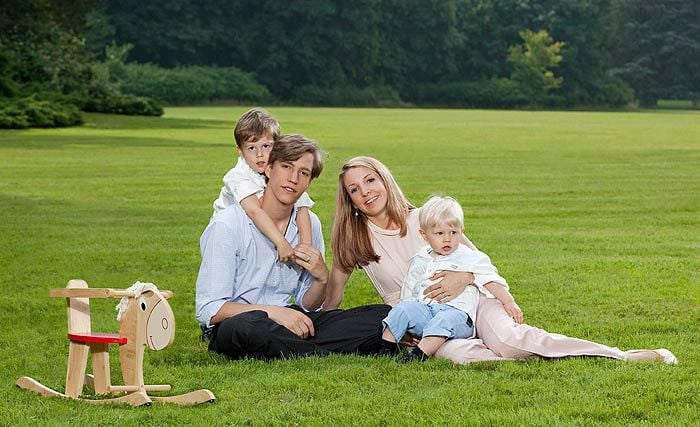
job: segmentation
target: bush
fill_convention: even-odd
[[[119,88],[116,76],[123,75],[123,57],[130,46],[126,46],[119,51],[119,47],[113,46],[107,49],[109,57],[105,62],[93,64],[91,68],[92,78],[87,86],[86,95],[79,105],[84,111],[133,115],[161,116],[163,112],[162,108],[154,99],[123,93]],[[118,55],[115,59],[114,55],[115,51]]]
[[[0,128],[9,128],[20,129],[32,127],[58,127],[78,125],[82,123],[82,118],[77,107],[73,105],[43,100],[39,100],[34,97],[26,97],[28,98],[6,100],[0,104]]]
[[[162,107],[153,100],[145,97],[141,97],[127,94],[122,94],[114,91],[113,93],[105,97],[88,100],[83,107],[83,111],[92,112],[132,115],[160,116],[164,113]]]
[[[310,85],[305,85],[294,89],[292,93],[292,102],[299,104],[306,105],[337,106],[385,106],[400,105],[402,102],[398,92],[390,86],[376,85],[363,88],[359,88],[351,86],[339,86],[326,88]]]
[[[118,82],[121,91],[128,94],[153,98],[168,103],[174,104],[197,103],[219,100],[231,100],[257,102],[263,102],[271,98],[269,90],[255,80],[252,74],[243,72],[236,68],[206,67],[196,66],[182,67],[167,69],[148,64],[125,64],[123,71],[123,76]]]
[[[88,92],[88,98],[82,107],[82,110],[90,112],[109,113],[131,115],[139,115],[160,116],[164,113],[162,107],[155,101],[149,98],[122,93],[108,86],[100,85],[99,86],[91,87]]]
[[[570,85],[565,84],[558,92],[565,98],[567,107],[580,106],[594,106],[598,107],[607,106],[616,107],[628,105],[634,101],[634,91],[628,84],[618,77],[604,74],[591,76],[585,85],[580,83],[574,83]]]
[[[417,104],[440,106],[476,107],[489,108],[506,108],[526,105],[529,101],[523,94],[516,82],[503,78],[494,78],[477,81],[467,82],[458,82],[435,84],[420,84],[416,85],[403,95],[409,100]]]
[[[625,82],[621,79],[616,77],[609,76],[602,80],[600,87],[600,95],[597,100],[599,104],[603,104],[613,106],[624,106],[634,101],[634,90]]]

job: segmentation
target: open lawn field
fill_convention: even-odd
[[[84,127],[0,132],[0,424],[13,425],[391,425],[700,425],[700,111],[588,112],[546,112],[455,110],[270,108],[287,133],[302,133],[317,140],[328,153],[325,171],[309,190],[329,241],[339,165],[354,155],[372,155],[385,162],[412,201],[419,205],[434,192],[452,195],[465,206],[467,234],[498,266],[530,325],[627,349],[668,347],[678,356],[681,365],[633,364],[604,359],[537,360],[456,365],[440,359],[402,367],[391,360],[351,356],[275,361],[229,361],[207,352],[194,317],[194,285],[200,261],[198,239],[209,219],[222,177],[235,161],[231,127],[246,107],[169,108],[161,119],[87,114]],[[173,307],[178,327],[174,346],[160,352],[146,351],[145,381],[173,384],[173,394],[206,387],[216,394],[218,402],[185,409],[158,403],[147,408],[97,407],[80,402],[41,398],[13,386],[16,379],[26,374],[57,390],[64,389],[67,351],[65,301],[48,297],[49,288],[62,287],[72,278],[82,278],[94,287],[126,288],[138,279],[174,291]],[[354,272],[343,305],[347,307],[380,301],[363,272]],[[94,330],[116,331],[114,301],[93,300]]]

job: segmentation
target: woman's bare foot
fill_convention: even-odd
[[[679,363],[677,359],[673,353],[667,349],[661,348],[654,351],[660,356],[660,360],[664,363],[670,365],[678,365]]]
[[[663,349],[651,350],[632,350],[627,352],[628,357],[627,360],[632,362],[649,361],[660,361],[666,364],[671,365],[678,365],[678,359],[669,350],[661,348]]]

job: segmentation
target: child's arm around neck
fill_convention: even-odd
[[[277,249],[278,257],[281,262],[287,262],[293,258],[294,252],[291,246],[282,233],[277,227],[270,217],[262,208],[259,200],[256,195],[251,195],[241,200],[240,205],[256,226],[265,236],[273,242]],[[308,230],[310,231],[310,220]],[[308,211],[307,216],[308,219]]]

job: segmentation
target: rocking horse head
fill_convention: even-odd
[[[167,300],[162,293],[155,289],[149,289],[137,299],[137,305],[142,314],[138,319],[144,319],[137,327],[145,328],[146,345],[153,350],[161,350],[172,344],[175,334],[175,321],[173,312]]]
[[[128,304],[121,320],[122,324],[120,330],[130,335],[129,340],[137,347],[146,346],[153,350],[161,350],[172,344],[175,336],[175,320],[173,312],[166,298],[170,293],[166,290],[166,294],[162,293],[152,284],[142,284],[143,287],[135,292],[136,296],[128,299]]]

